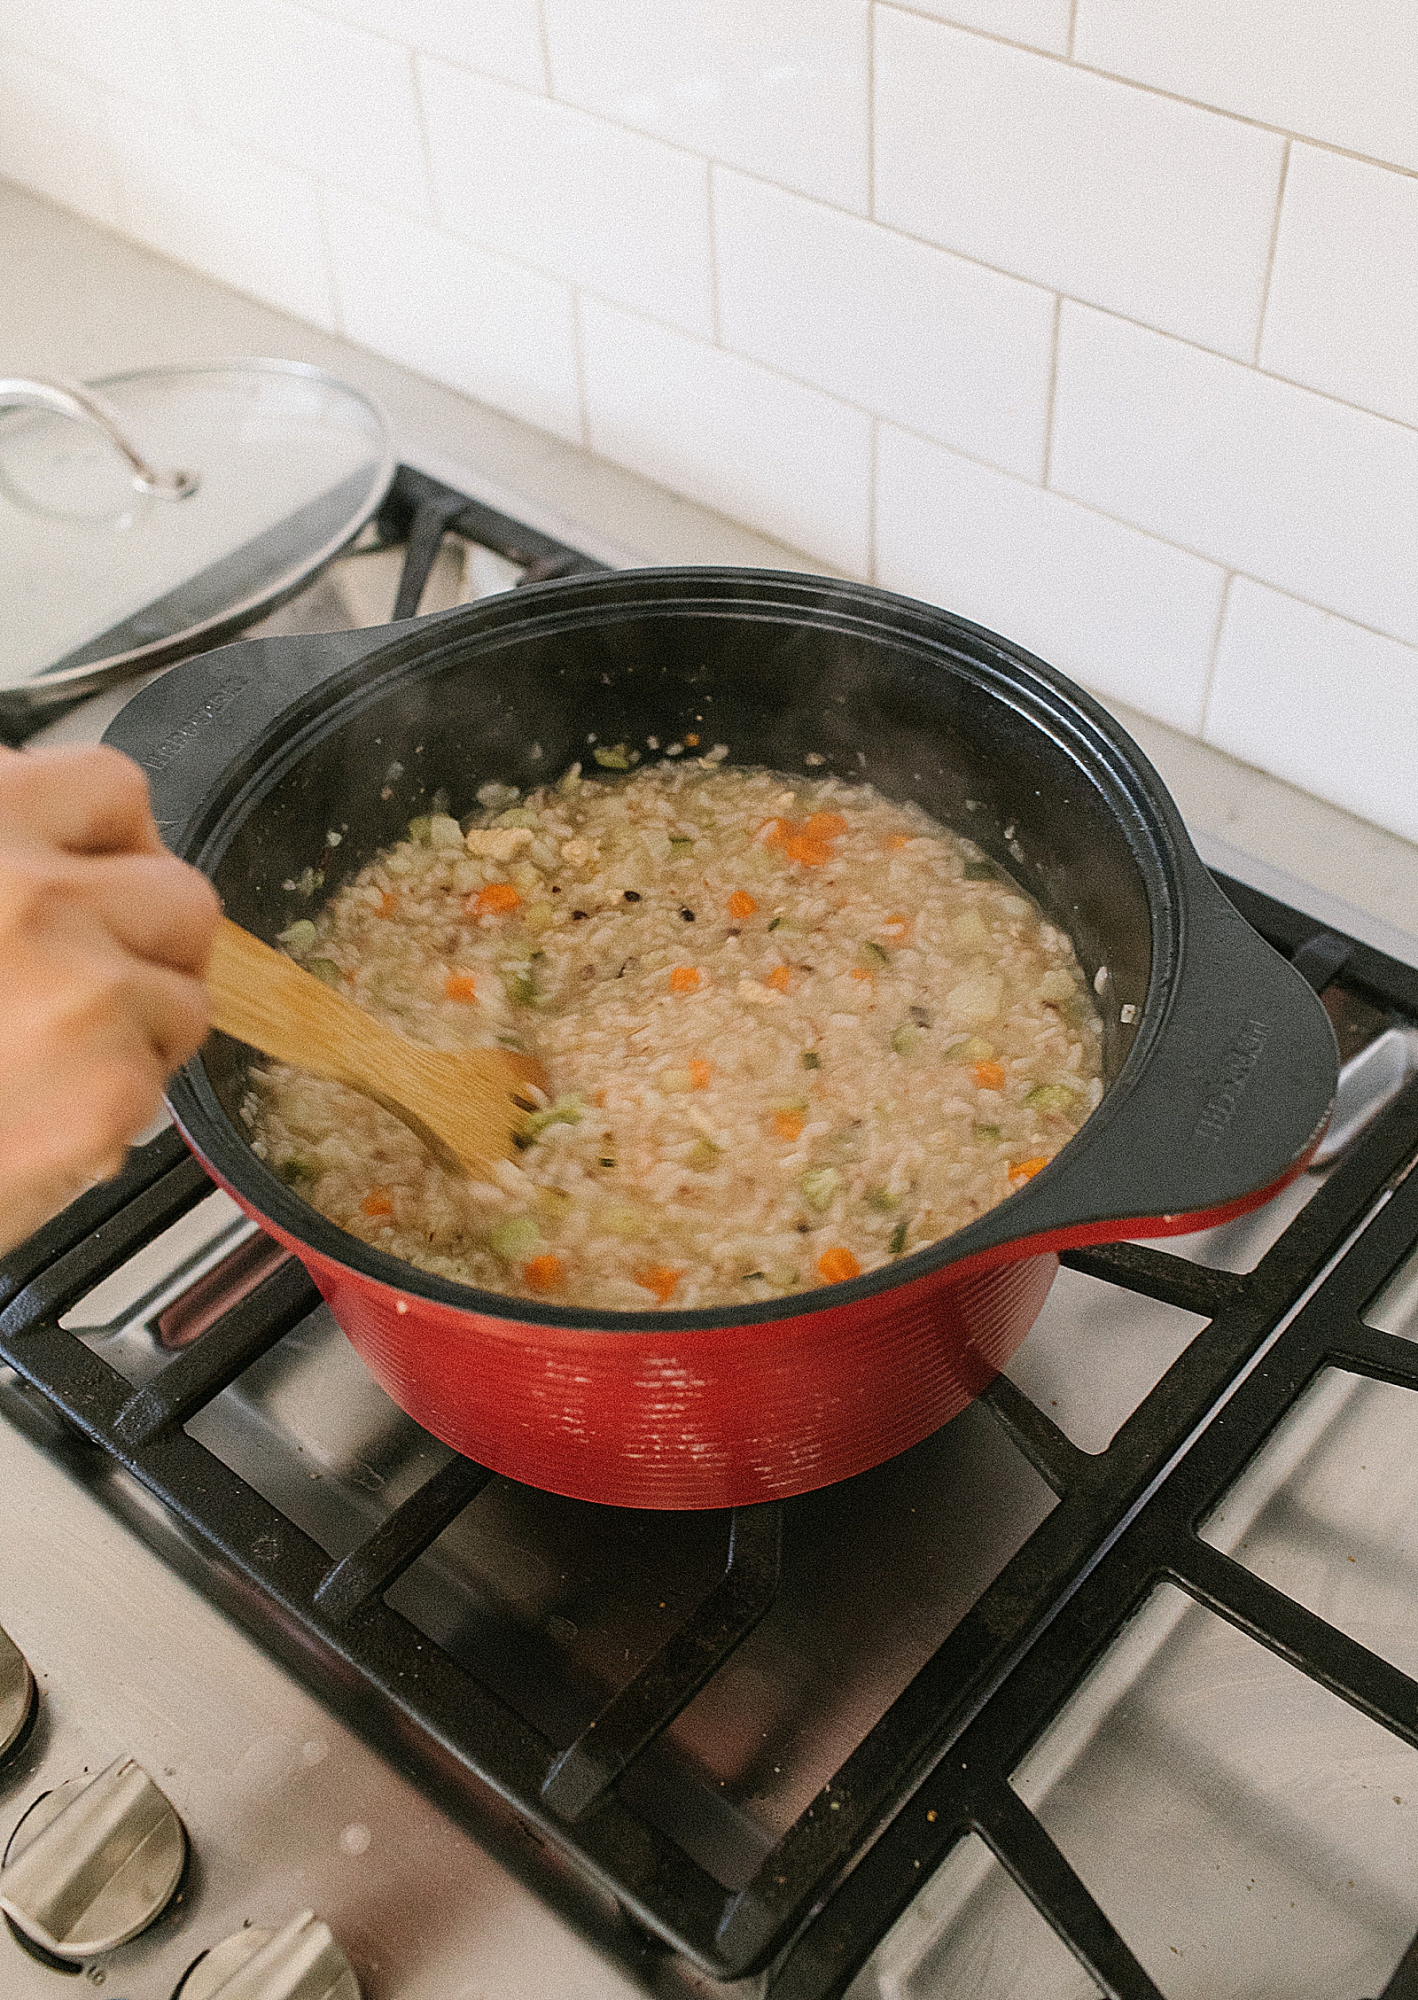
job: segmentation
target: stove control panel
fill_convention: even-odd
[[[204,1955],[191,1967],[172,2000],[362,2000],[359,1983],[328,1927],[309,1910],[299,1913],[277,1931],[257,1928],[243,1929]]]
[[[188,1845],[184,1826],[164,1794],[133,1759],[120,1756],[94,1779],[73,1778],[42,1795],[19,1822],[0,1863],[0,1909],[23,1938],[65,1966],[83,1962],[133,1939],[157,1920],[176,1892],[187,1863]]]
[[[37,1699],[36,1684],[25,1658],[4,1631],[0,1628],[0,1763],[24,1745],[35,1712]]]

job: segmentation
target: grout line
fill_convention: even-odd
[[[878,0],[878,4],[935,28],[963,33],[1033,56],[1051,64],[1110,81],[1151,96],[1192,108],[1229,122],[1308,145],[1365,164],[1372,165],[1418,180],[1418,165],[1409,166],[1330,141],[1310,133],[1295,131],[1258,117],[1162,87],[1130,75],[1073,60],[1033,44],[1022,43],[990,31],[945,21],[939,15],[923,13],[900,0]]]
[[[1062,294],[1055,296],[1052,324],[1049,374],[1047,386],[1043,460],[1039,484],[1047,490],[1050,484],[1061,328]]]
[[[879,571],[878,540],[878,475],[882,419],[875,417],[872,422],[871,445],[868,462],[867,523],[867,547],[866,582],[876,583]]]
[[[546,0],[536,0],[536,12],[542,61],[545,96],[554,99],[556,95],[552,62],[550,33],[546,10]]]
[[[348,338],[342,295],[338,282],[329,223],[326,188],[316,180],[314,188],[320,238],[324,260],[334,331],[343,338]]]
[[[875,221],[876,213],[876,25],[878,10],[874,0],[870,0],[867,22],[867,93],[866,97],[867,195],[867,217]]]
[[[1261,295],[1256,337],[1253,354],[1253,365],[1259,368],[1282,215],[1284,198],[1293,142],[1287,139],[1282,157],[1273,222]]]
[[[894,418],[877,418],[878,423],[890,426],[917,442],[1035,492],[1047,491],[1047,496],[1117,526],[1138,537],[1245,580],[1355,628],[1398,645],[1418,656],[1418,640],[1373,624],[1337,607],[1304,596],[1294,589],[1252,572],[1234,569],[1226,559],[1161,534],[1124,515],[1113,513],[1100,505],[1057,488],[1041,489],[1033,479],[920,431]]]
[[[437,186],[433,165],[433,157],[423,96],[422,79],[422,57],[417,53],[409,51],[410,80],[422,154],[428,217],[435,226],[441,226]]]
[[[1070,0],[1070,10],[1066,44],[1066,58],[1071,64],[1074,59],[1074,54],[1079,0]]]
[[[1217,615],[1209,653],[1203,691],[1200,720],[1196,734],[1197,740],[1205,740],[1209,721],[1219,648],[1232,586],[1239,572],[1228,570],[1220,593]]]
[[[590,415],[584,345],[581,288],[574,284],[570,286],[572,310],[574,355],[578,397],[579,443],[583,450],[592,451]]]
[[[709,161],[706,165],[706,194],[709,260],[709,280],[712,336],[715,346],[723,346],[721,310],[719,258],[719,244],[717,230],[717,212],[715,196],[715,165]]]

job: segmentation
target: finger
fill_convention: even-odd
[[[31,1081],[22,1111],[3,1120],[3,1158],[0,1162],[0,1241],[9,1245],[21,1240],[90,1182],[120,1170],[130,1142],[150,1123],[160,1104],[162,1076],[151,1054],[135,1035],[125,1047],[116,1045],[79,1062],[43,1064]]]
[[[78,854],[160,853],[162,846],[151,810],[146,776],[132,760],[103,744],[9,753],[0,763],[0,812],[13,828],[33,838]]]
[[[59,947],[49,954],[49,977],[44,992],[33,995],[24,1011],[32,1047],[72,1051],[77,1063],[131,1043],[144,1049],[165,1077],[199,1049],[209,1026],[209,999],[202,980],[141,961],[110,943],[102,950],[67,951]]]
[[[215,892],[200,873],[171,855],[90,857],[70,863],[56,885],[62,894],[80,899],[124,949],[141,960],[200,977],[205,970],[221,907]]]

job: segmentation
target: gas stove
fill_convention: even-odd
[[[1418,970],[1227,875],[1236,906],[1321,989],[1348,1059],[1337,1135],[1325,1163],[1252,1217],[1193,1238],[1073,1252],[1010,1371],[946,1429],[872,1474],[790,1502],[710,1515],[657,1515],[590,1506],[521,1488],[449,1453],[371,1383],[302,1272],[215,1190],[169,1129],[0,1265],[0,1627],[0,1908],[0,1993],[36,2000],[77,1975],[117,2000],[307,2000],[734,1995],[736,2000],[1267,1996],[1343,2000],[1418,1995],[1418,1634],[1411,1560],[1418,1520],[1418,1175]],[[429,476],[405,469],[358,549],[261,629],[320,630],[378,621],[599,564]],[[60,733],[99,733],[113,698],[67,718]]]

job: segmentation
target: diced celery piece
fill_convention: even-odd
[[[908,1225],[904,1218],[895,1228],[890,1239],[889,1248],[892,1255],[897,1256],[902,1255],[905,1249]]]
[[[1044,1110],[1067,1111],[1075,1101],[1076,1093],[1067,1086],[1059,1084],[1037,1086],[1028,1093],[1024,1101],[1029,1107]]]
[[[314,923],[308,920],[298,920],[278,935],[278,942],[284,944],[293,957],[299,958],[309,951],[316,941],[316,929]]]
[[[877,1187],[869,1190],[865,1198],[868,1207],[877,1212],[885,1214],[894,1211],[899,1204],[899,1199],[884,1187]]]
[[[410,820],[408,830],[410,840],[420,845],[428,845],[430,840],[431,815],[419,815]]]
[[[867,964],[877,966],[889,964],[889,956],[885,949],[873,940],[868,939],[863,941],[861,945],[861,956]]]
[[[631,760],[627,745],[621,742],[613,746],[595,746],[592,753],[594,760],[601,768],[623,771],[630,769]]]
[[[809,1170],[802,1178],[800,1187],[804,1202],[815,1211],[822,1212],[830,1206],[834,1196],[841,1183],[841,1174],[833,1167],[823,1167]]]
[[[529,1217],[519,1217],[505,1221],[492,1230],[488,1239],[489,1248],[500,1258],[511,1261],[530,1255],[543,1244],[544,1238],[535,1221]]]
[[[921,1038],[922,1030],[912,1022],[898,1027],[891,1036],[891,1046],[894,1052],[902,1056],[909,1056],[916,1050]]]
[[[305,969],[316,978],[328,986],[340,986],[344,980],[339,965],[327,957],[315,957],[305,961]]]
[[[713,1170],[721,1157],[721,1149],[706,1138],[700,1138],[695,1143],[688,1156],[687,1164],[696,1172],[708,1172]]]
[[[821,1058],[817,1051],[808,1050],[803,1052],[801,1059],[804,1069],[815,1070],[821,1068]]]

